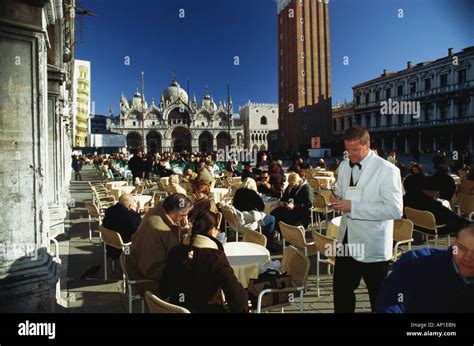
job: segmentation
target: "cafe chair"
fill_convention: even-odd
[[[243,236],[242,242],[248,242],[257,244],[263,246],[261,247],[266,247],[267,243],[267,239],[266,236],[258,232],[251,230],[246,230]]]
[[[322,229],[322,223],[323,223],[319,215],[319,213],[321,213],[325,215],[325,223],[327,228],[328,218],[328,214],[332,213],[332,217],[336,216],[335,215],[335,210],[331,207],[328,206],[328,201],[327,201],[325,196],[321,194],[315,194],[313,200],[313,207],[309,210],[311,210],[311,225],[313,228],[314,224],[314,213],[316,213],[317,222],[319,223],[319,230],[321,233]]]
[[[85,206],[87,210],[88,214],[89,222],[88,220],[89,232],[89,236],[91,243],[92,241],[92,230],[91,225],[92,221],[97,221],[100,226],[102,218],[102,217],[97,206],[95,204],[91,203],[85,203]]]
[[[294,247],[290,245],[285,251],[282,260],[281,271],[287,273],[291,278],[291,282],[292,286],[290,287],[278,289],[272,288],[263,289],[258,296],[257,303],[256,312],[260,313],[263,311],[267,311],[281,308],[281,311],[284,312],[284,307],[291,306],[293,302],[293,298],[295,294],[299,294],[299,311],[303,313],[304,305],[303,295],[305,291],[306,283],[310,267],[310,262],[308,258]],[[262,299],[265,294],[273,294],[276,293],[283,294],[288,293],[288,299],[283,303],[277,305],[273,305],[262,308]]]
[[[124,251],[128,251],[131,242],[127,243],[123,243],[121,235],[117,232],[106,228],[99,224],[99,229],[101,237],[103,241],[104,255],[104,281],[107,281],[107,245]],[[112,262],[112,270],[114,271],[115,264],[113,259]]]
[[[457,207],[457,211],[458,215],[465,218],[470,221],[474,221],[474,195],[465,193],[459,193],[458,200],[459,205]]]
[[[399,248],[402,245],[407,245],[407,251],[411,249],[411,244],[413,241],[413,228],[414,226],[412,221],[408,219],[400,219],[394,220],[393,233],[393,239],[395,243],[394,245],[392,261],[395,262],[405,251]]]
[[[283,251],[285,251],[286,243],[287,241],[296,248],[302,251],[304,255],[309,257],[315,255],[317,251],[314,241],[312,242],[307,242],[305,235],[305,230],[303,226],[295,226],[289,225],[279,220],[279,225],[281,234],[283,239]]]
[[[143,314],[145,311],[145,303],[143,299],[139,294],[133,296],[133,289],[134,285],[142,284],[147,283],[154,282],[151,280],[139,277],[134,273],[133,278],[131,274],[133,272],[131,269],[130,257],[123,252],[122,253],[119,258],[123,276],[124,293],[128,292],[128,297],[129,313],[132,313],[132,304],[134,300],[141,300],[141,309]]]
[[[336,239],[325,236],[320,233],[316,231],[312,231],[312,235],[315,243],[317,260],[317,296],[320,296],[320,263],[324,263],[328,265],[327,266],[328,275],[331,275],[331,266],[335,266],[335,257],[337,249],[337,243]],[[324,258],[321,257],[324,256]]]
[[[148,290],[145,294],[145,299],[150,313],[178,313],[178,314],[182,313],[187,314],[191,312],[183,307],[169,303],[159,298]]]
[[[426,242],[427,247],[429,247],[429,237],[434,237],[435,241],[435,247],[437,247],[438,239],[438,231],[447,225],[437,225],[434,215],[431,212],[414,209],[409,207],[404,207],[406,218],[413,222],[414,228],[417,232],[421,233],[425,236]],[[448,245],[450,242],[450,237],[448,234]]]

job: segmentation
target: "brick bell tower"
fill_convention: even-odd
[[[306,154],[306,149],[311,147],[311,137],[320,137],[321,146],[326,148],[330,145],[332,134],[331,105],[331,86],[328,0],[276,0],[278,15],[278,77],[279,84],[278,88],[279,120],[279,151],[299,151]]]

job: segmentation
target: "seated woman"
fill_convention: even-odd
[[[193,203],[193,209],[189,215],[189,219],[191,223],[193,223],[197,215],[203,211],[208,211],[217,212],[217,208],[214,200],[211,195],[210,188],[210,184],[206,181],[196,181],[193,187],[194,196]]]
[[[278,221],[280,221],[292,225],[302,225],[306,228],[309,224],[311,217],[311,213],[310,208],[312,207],[313,193],[311,186],[306,183],[297,173],[290,173],[288,180],[289,184],[284,193],[282,198],[280,207],[273,210],[271,214],[276,218],[277,229],[279,229]]]
[[[423,192],[424,181],[425,177],[419,174],[417,175],[413,175],[411,179],[405,179],[404,183],[404,188],[406,192],[403,199],[404,208],[408,207],[419,210],[428,211],[433,214],[438,225],[445,224],[446,226],[438,230],[439,235],[453,234],[458,232],[462,228],[470,222],[460,217],[449,209],[442,205],[442,203],[435,200],[434,198],[427,195]]]
[[[194,313],[214,313],[225,312],[221,298],[220,289],[222,289],[231,312],[240,313],[248,312],[248,294],[238,281],[225,255],[222,244],[214,238],[220,233],[217,227],[217,217],[215,213],[203,211],[196,217],[191,236],[186,238],[181,244],[175,247],[170,251],[160,284],[160,296],[165,299],[169,297],[171,303],[184,306]]]
[[[194,172],[191,167],[187,166],[186,166],[183,173],[182,180],[184,182],[192,182],[196,179],[197,175],[198,174]]]
[[[257,191],[257,185],[254,179],[250,178],[246,178],[239,189],[237,189],[234,196],[232,205],[239,211],[251,211],[255,210],[263,212],[265,208],[265,205],[262,199],[259,195]],[[262,229],[262,233],[266,236],[267,240],[267,248],[271,250],[276,250],[275,244],[273,243],[275,227],[275,217],[271,215],[267,215],[262,219],[265,225]]]
[[[474,168],[473,166],[470,170],[468,175],[463,179],[462,180],[459,188],[459,192],[461,193],[474,194]]]
[[[179,176],[175,174],[174,174],[170,176],[169,180],[169,184],[166,188],[168,193],[172,194],[179,193],[186,195],[187,191],[182,187],[179,185],[180,181],[179,180]]]

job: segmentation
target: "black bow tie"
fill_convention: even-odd
[[[352,169],[354,166],[358,166],[359,170],[362,168],[361,164],[359,163],[353,163],[350,161],[349,160],[349,164]]]

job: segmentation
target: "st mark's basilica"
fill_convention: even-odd
[[[244,128],[240,123],[240,119],[234,119],[232,112],[233,108],[231,96],[228,102],[224,101],[217,105],[206,89],[202,102],[198,103],[195,95],[190,102],[188,93],[180,86],[174,77],[172,83],[163,91],[158,105],[153,101],[149,106],[145,99],[143,103],[145,146],[146,152],[209,152],[228,147],[239,149],[244,148]],[[123,134],[126,138],[126,146],[129,151],[140,148],[142,144],[142,96],[137,89],[132,99],[128,101],[123,93],[120,102],[120,115],[108,124],[109,129],[114,133]]]

